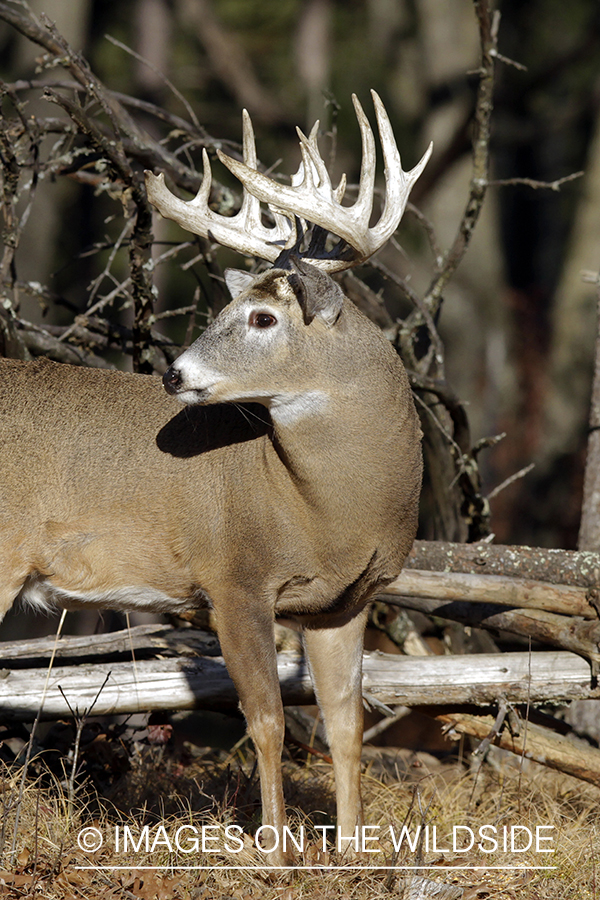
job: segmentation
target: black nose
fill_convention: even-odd
[[[164,374],[162,379],[164,387],[169,394],[176,394],[181,384],[181,376],[179,371],[171,365]]]

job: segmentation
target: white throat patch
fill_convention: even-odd
[[[315,390],[299,394],[279,394],[274,398],[269,406],[269,410],[274,423],[284,426],[291,425],[305,417],[317,414],[323,410],[328,404],[329,400],[328,394],[319,390]]]

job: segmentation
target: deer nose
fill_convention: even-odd
[[[172,365],[165,372],[162,379],[164,387],[169,394],[176,394],[181,385],[182,381],[180,372]]]

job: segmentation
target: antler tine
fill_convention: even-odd
[[[371,127],[357,96],[353,94],[352,99],[360,130],[362,145],[362,155],[358,197],[355,203],[351,208],[357,227],[362,223],[366,223],[367,229],[372,211],[374,198],[373,194],[376,165],[376,158],[375,141]]]
[[[254,131],[250,115],[245,107],[242,111],[243,141],[243,158],[245,163],[252,168],[257,169],[257,157]]]
[[[190,202],[190,207],[198,207],[202,208],[207,206],[212,185],[212,171],[206,147],[202,149],[203,173],[203,179],[199,190],[197,194]]]
[[[307,177],[313,189],[317,189],[321,192],[329,193],[331,190],[331,181],[325,164],[322,158],[318,147],[317,138],[320,123],[317,119],[308,137],[297,126],[296,130],[300,140],[300,145],[304,167],[305,177]]]
[[[243,192],[241,208],[238,214],[240,222],[248,233],[255,233],[255,229],[262,227],[260,208],[260,201],[244,189]],[[243,160],[245,165],[252,169],[257,169],[257,157],[254,130],[248,110],[242,109],[242,125],[243,131],[242,142]],[[220,162],[225,155],[218,147],[217,154]]]
[[[337,187],[334,192],[334,198],[336,202],[341,204],[341,202],[345,194],[346,186],[347,182],[346,175],[343,173]]]
[[[379,95],[373,89],[371,92],[375,109],[383,155],[386,190],[384,209],[378,222],[370,231],[374,239],[384,243],[396,229],[403,214],[411,189],[423,170],[430,157],[433,147],[432,142],[421,159],[414,168],[407,172],[402,169],[401,160],[389,118]]]

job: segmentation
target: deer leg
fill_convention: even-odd
[[[289,859],[283,848],[283,830],[286,820],[282,781],[281,764],[284,736],[284,715],[277,669],[277,660],[274,636],[274,621],[270,610],[253,608],[249,603],[242,603],[231,610],[220,610],[215,606],[218,636],[226,666],[236,688],[249,733],[254,743],[257,754],[262,802],[262,826],[269,826],[261,835],[260,846],[266,849],[268,864],[283,865]]]
[[[349,845],[362,821],[362,807],[360,791],[360,768],[363,726],[362,681],[362,656],[365,627],[368,615],[368,607],[350,619],[346,618],[326,628],[311,628],[309,623],[304,628],[304,640],[317,700],[323,715],[328,740],[332,754],[336,789],[338,834],[342,848]]]

